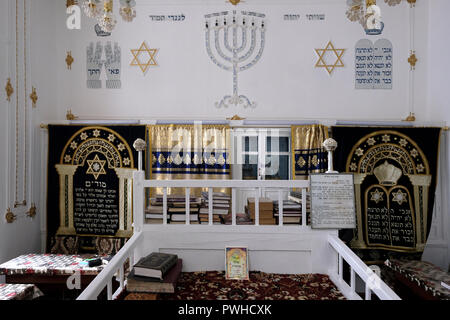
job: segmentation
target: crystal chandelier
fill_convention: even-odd
[[[104,10],[103,14],[100,18],[99,21],[99,25],[103,32],[112,32],[114,28],[117,23],[116,19],[113,13],[113,0],[105,0],[104,3]]]
[[[98,18],[101,14],[101,5],[100,7],[101,1],[99,0],[84,0],[82,4],[82,7],[87,17],[92,18]]]
[[[127,22],[131,22],[136,16],[136,11],[134,7],[136,6],[136,2],[133,0],[120,0],[121,6],[120,10],[119,12],[123,20]]]

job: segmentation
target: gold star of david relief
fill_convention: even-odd
[[[87,172],[86,170],[86,174],[92,174],[96,180],[97,180],[100,175],[106,175],[105,167],[106,161],[107,160],[100,160],[98,156],[99,155],[96,155],[93,160],[87,160],[89,166]]]
[[[158,49],[149,49],[147,45],[144,41],[139,49],[131,49],[134,58],[132,62],[131,61],[131,66],[139,66],[143,73],[145,74],[150,66],[158,66],[158,65],[155,59],[155,56],[158,51]],[[141,54],[142,53],[147,53],[149,57],[146,63],[142,62],[139,58]]]
[[[336,67],[344,67],[344,64],[341,59],[346,49],[335,49],[331,41],[329,41],[325,49],[315,49],[316,52],[319,57],[319,59],[315,66],[316,67],[322,67],[326,69],[328,72],[330,76]],[[332,64],[327,64],[327,63],[324,58],[327,52],[332,52],[334,53],[336,57],[336,61]]]

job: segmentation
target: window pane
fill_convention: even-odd
[[[266,146],[266,151],[269,152],[289,152],[289,137],[267,137]]]
[[[279,156],[277,155],[266,156],[265,175],[265,180],[289,180],[289,155],[283,155]]]
[[[244,137],[243,150],[241,151],[248,152],[257,152],[258,150],[258,137],[255,137],[251,136],[249,137]]]
[[[257,180],[258,178],[258,156],[256,155],[244,155],[244,163],[242,166],[242,179],[245,180]]]

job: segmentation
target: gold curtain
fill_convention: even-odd
[[[292,166],[293,178],[297,180],[308,179],[309,173],[318,173],[325,172],[327,168],[327,153],[322,146],[322,143],[329,137],[328,132],[328,127],[321,125],[303,125],[299,126],[291,126],[292,152]]]
[[[152,125],[148,126],[148,139],[149,143],[148,154],[148,175],[149,179],[164,180],[189,179],[222,180],[231,178],[230,159],[230,127],[223,125]],[[168,188],[167,194],[185,194],[184,188]],[[202,191],[207,191],[207,188],[191,188],[191,195],[200,196]],[[153,196],[155,192],[162,195],[162,188],[156,188],[156,190],[151,190],[150,195]],[[215,188],[214,192],[227,192],[226,188]]]

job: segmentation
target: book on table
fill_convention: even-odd
[[[178,259],[177,255],[173,254],[170,254],[154,252],[149,255],[140,259],[134,266],[135,275],[138,276],[155,278],[162,279],[165,274],[176,264]]]
[[[130,292],[158,293],[174,293],[176,289],[176,286],[182,270],[182,259],[178,259],[176,264],[165,274],[162,280],[161,279],[146,277],[137,276],[134,269],[130,272],[127,278],[127,291]]]

